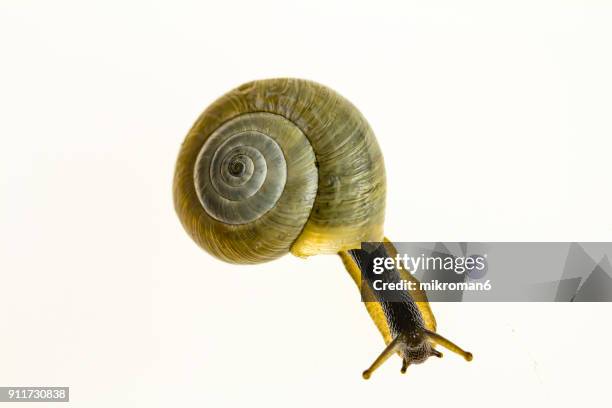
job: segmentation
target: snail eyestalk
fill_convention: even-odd
[[[409,365],[409,362],[405,359],[404,358],[402,362],[401,373],[404,374],[405,374]]]
[[[447,349],[460,355],[467,361],[471,361],[473,358],[473,354],[462,349],[451,341],[436,333],[428,330],[424,330],[428,338],[435,343],[446,348]]]
[[[362,375],[364,379],[369,379],[372,373],[379,367],[392,355],[397,351],[397,347],[399,344],[399,336],[392,340],[389,344],[384,350],[376,359],[368,369],[364,371]]]

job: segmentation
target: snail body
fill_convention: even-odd
[[[383,157],[373,132],[364,117],[350,102],[332,90],[314,82],[296,79],[270,79],[249,82],[225,94],[206,109],[195,123],[182,144],[176,164],[173,190],[175,209],[186,231],[200,247],[223,261],[241,264],[250,264],[270,261],[290,252],[299,257],[323,254],[339,254],[354,281],[361,287],[361,242],[382,242],[386,186]],[[403,309],[383,302],[367,302],[366,306],[388,346],[364,378],[394,352],[399,353],[406,365],[423,361],[431,355],[442,355],[433,348],[433,343],[448,346],[435,339],[435,321],[423,293],[415,297],[408,293]],[[388,254],[395,250],[388,241],[381,250]]]

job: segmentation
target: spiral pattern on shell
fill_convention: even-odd
[[[177,161],[174,183],[175,208],[186,230],[199,245],[214,255],[226,261],[238,263],[256,263],[274,259],[290,251],[299,257],[360,247],[362,241],[382,240],[382,230],[384,217],[385,179],[382,155],[369,125],[352,104],[330,89],[310,81],[291,79],[272,79],[247,83],[221,97],[204,111],[185,139]]]
[[[203,146],[196,160],[194,175],[197,195],[207,213],[219,221],[237,225],[254,221],[273,208],[279,199],[287,183],[287,163],[280,144],[287,150],[291,140],[301,140],[300,149],[310,150],[310,164],[314,159],[314,153],[304,137],[300,134],[281,117],[273,114],[261,113],[242,115],[226,123],[213,133]]]

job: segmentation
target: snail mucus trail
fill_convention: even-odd
[[[253,81],[239,86],[213,102],[196,121],[181,146],[175,168],[173,192],[175,210],[186,231],[201,248],[223,261],[239,264],[253,264],[274,260],[289,252],[301,258],[322,254],[338,254],[358,287],[362,287],[362,270],[368,254],[360,249],[362,242],[386,242],[379,250],[383,256],[396,254],[393,244],[385,240],[383,227],[386,195],[386,183],[383,157],[373,132],[363,116],[354,105],[333,90],[312,81],[284,78]],[[406,291],[399,302],[372,301],[363,303],[388,347],[362,375],[366,378],[394,353],[400,354],[403,373],[410,364],[422,363],[430,356],[442,357],[434,347],[438,344],[471,360],[472,355],[436,333],[436,323],[424,293],[420,291]],[[397,272],[403,279],[417,279],[399,268]]]

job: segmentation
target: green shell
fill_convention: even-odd
[[[270,79],[249,82],[225,94],[204,111],[185,138],[177,160],[174,181],[174,201],[176,211],[183,225],[194,241],[207,251],[225,261],[237,263],[256,263],[275,259],[290,251],[297,256],[308,256],[323,253],[335,253],[360,246],[361,241],[381,241],[383,237],[384,210],[386,186],[383,158],[373,133],[365,119],[351,103],[332,90],[314,82],[297,79]]]

